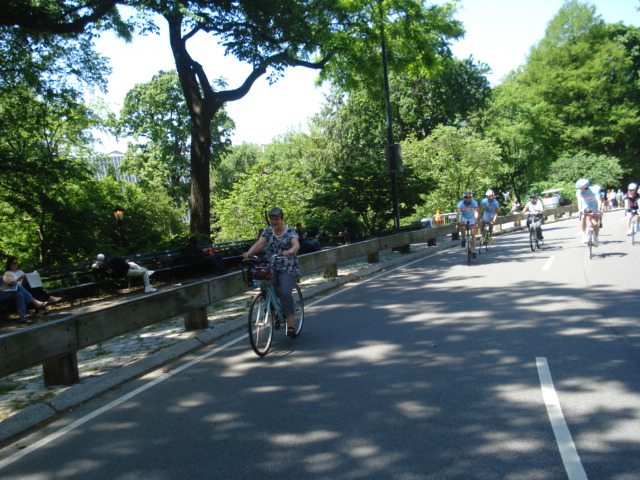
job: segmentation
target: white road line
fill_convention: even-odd
[[[246,338],[246,335],[243,335],[221,346],[216,348],[197,358],[175,369],[163,374],[155,379],[85,416],[20,451],[5,459],[0,461],[0,470],[27,455],[75,429],[96,417],[110,410],[176,374],[225,349]]]
[[[103,413],[108,411],[174,375],[227,348],[242,340],[246,339],[246,334],[243,333],[233,340],[202,355],[174,370],[163,374],[154,380],[123,396],[66,426],[46,437],[3,460],[0,460],[0,470],[60,437],[66,434]],[[305,306],[310,307],[328,299],[347,289],[378,278],[405,267],[424,260],[424,258],[420,258],[395,267],[373,276],[361,280],[349,285],[344,285],[335,292],[315,300]]]
[[[563,462],[569,480],[588,480],[565,420],[562,411],[553,383],[546,357],[537,357],[536,361],[541,387],[543,397],[549,418]]]
[[[550,268],[552,264],[555,259],[555,256],[551,256],[546,262],[542,270],[544,271],[548,271]]]

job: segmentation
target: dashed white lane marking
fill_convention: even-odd
[[[548,271],[550,268],[552,264],[555,259],[555,256],[551,256],[546,262],[542,270],[544,271]]]
[[[543,397],[551,424],[566,472],[569,480],[588,480],[567,425],[554,387],[553,382],[546,357],[537,357],[536,361],[541,387]]]

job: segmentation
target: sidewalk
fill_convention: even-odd
[[[77,353],[81,381],[73,386],[45,387],[42,376],[42,367],[39,366],[2,378],[0,385],[0,443],[5,441],[33,427],[74,406],[87,401],[103,392],[222,338],[245,329],[246,313],[255,291],[249,291],[244,294],[227,299],[223,302],[211,305],[208,310],[209,329],[185,333],[183,316],[180,316],[140,330],[82,350]],[[413,245],[410,254],[385,252],[378,263],[368,265],[365,260],[351,261],[339,266],[339,276],[334,279],[324,279],[321,272],[309,274],[303,277],[300,283],[305,301],[330,290],[380,271],[459,245],[447,238],[440,238],[437,247],[429,247],[425,244]]]

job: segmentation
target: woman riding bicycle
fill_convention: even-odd
[[[544,239],[542,233],[542,223],[541,216],[544,208],[542,201],[539,200],[537,192],[530,194],[530,201],[526,203],[525,207],[523,209],[522,213],[529,213],[526,224],[529,229],[534,228],[536,229],[537,238],[540,244],[540,245],[544,245]],[[536,219],[533,223],[533,228],[532,225],[532,217],[540,215],[540,219]]]
[[[282,304],[283,313],[287,321],[287,335],[295,338],[295,312],[292,291],[294,284],[300,279],[300,272],[296,254],[300,247],[297,233],[295,229],[284,224],[283,217],[283,211],[279,208],[273,208],[268,214],[270,226],[266,227],[256,242],[247,252],[243,253],[243,258],[247,258],[262,251],[266,246],[265,258],[269,260],[276,255],[272,262],[272,268],[274,272],[274,285],[279,291],[279,297]]]

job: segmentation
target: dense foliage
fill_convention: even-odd
[[[381,74],[381,44],[385,41],[389,63],[390,114],[394,141],[402,144],[404,171],[399,177],[400,214],[404,225],[439,210],[452,211],[465,188],[480,196],[488,188],[520,199],[531,191],[562,187],[569,198],[576,178],[587,177],[609,189],[640,177],[640,150],[640,28],[604,22],[589,4],[568,0],[548,25],[544,39],[532,47],[526,63],[491,89],[485,76],[489,67],[472,59],[455,59],[448,44],[464,33],[455,16],[456,3],[427,7],[419,0],[319,2],[309,0],[258,2],[146,1],[117,3],[139,7],[131,16],[122,16],[115,2],[106,0],[22,1],[22,9],[9,8],[0,21],[0,159],[5,176],[0,177],[0,250],[5,254],[17,254],[31,266],[91,258],[98,252],[113,254],[156,249],[183,241],[189,229],[217,242],[253,238],[266,223],[265,213],[273,206],[284,208],[287,224],[301,223],[316,236],[331,239],[347,226],[358,237],[373,235],[392,227],[390,180],[383,155],[388,138]],[[274,82],[292,66],[323,68],[320,79],[331,84],[331,95],[309,125],[310,133],[288,132],[267,145],[228,145],[233,122],[225,113],[224,104],[244,97],[258,77],[266,75]],[[158,21],[167,21],[177,70],[158,73],[149,83],[137,85],[127,94],[118,122],[106,121],[102,110],[84,102],[82,91],[103,88],[110,69],[93,50],[92,39],[105,29],[114,29],[126,38],[134,32],[154,32]],[[137,186],[116,180],[112,175],[97,183],[94,173],[91,131],[116,125],[119,134],[133,137],[122,167],[139,177]],[[227,53],[252,66],[242,85],[229,87],[223,79],[212,80],[187,50],[187,41],[197,34],[220,42]],[[125,245],[111,213],[116,204],[125,207]],[[189,203],[190,223],[184,222]]]

